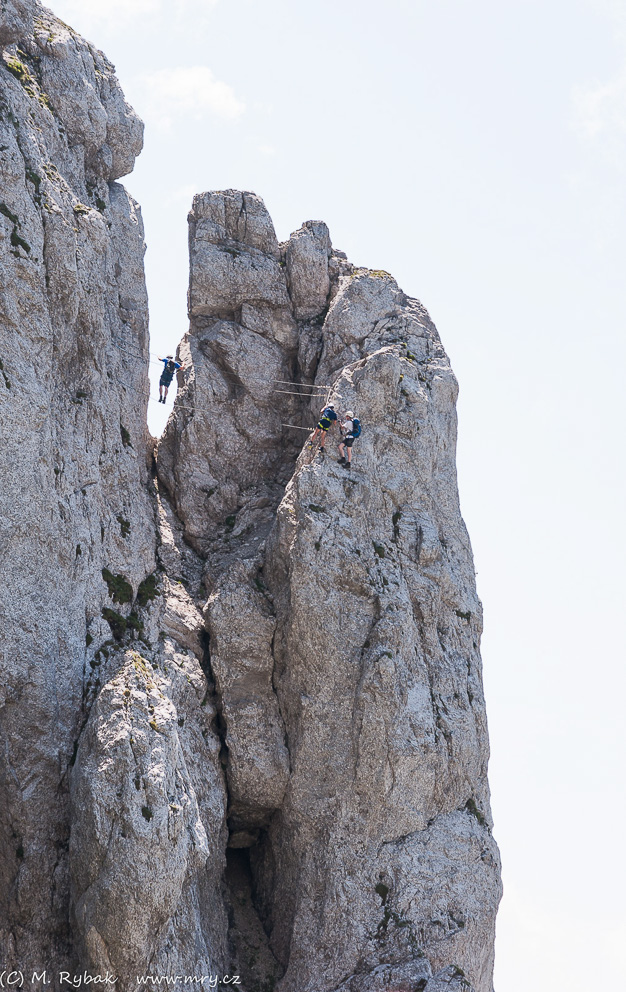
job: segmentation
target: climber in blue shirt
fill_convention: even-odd
[[[174,374],[179,370],[185,368],[184,363],[179,363],[174,360],[172,355],[169,355],[164,358],[157,357],[159,361],[164,363],[164,368],[159,381],[159,402],[165,404],[169,387],[172,381]]]

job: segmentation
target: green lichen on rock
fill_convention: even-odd
[[[140,584],[137,592],[136,603],[140,608],[144,608],[149,601],[153,600],[157,597],[158,593],[156,573],[153,573],[145,578]]]
[[[16,57],[6,56],[3,60],[8,71],[13,75],[24,85],[28,83],[32,78],[28,70],[27,66]]]
[[[15,227],[19,226],[19,221],[17,216],[9,209],[5,203],[0,202],[0,214],[4,215]]]
[[[127,628],[135,631],[140,635],[142,634],[144,629],[144,625],[143,621],[141,621],[136,612],[132,611],[126,620]]]
[[[114,575],[109,569],[103,567],[102,575],[107,585],[111,599],[115,602],[121,605],[132,601],[133,597],[133,593],[132,586],[125,577],[121,574]]]
[[[25,173],[26,177],[33,185],[35,189],[35,198],[40,200],[40,188],[42,180],[41,176],[33,170],[29,168],[26,168]]]
[[[121,641],[125,636],[127,625],[126,619],[114,610],[105,607],[102,611],[102,615],[109,625],[112,633],[116,641]]]
[[[52,112],[52,106],[48,96],[42,89],[38,81],[32,74],[29,67],[23,59],[27,58],[26,53],[18,49],[15,56],[7,55],[3,56],[3,61],[7,69],[20,83],[29,97],[38,101],[41,106],[45,107]]]
[[[118,515],[116,518],[120,525],[121,535],[124,538],[128,537],[131,527],[130,522],[121,515]]]
[[[467,802],[465,806],[465,810],[475,817],[478,822],[481,826],[485,826],[487,821],[484,815],[478,807],[474,799],[470,798]]]
[[[11,245],[15,248],[21,248],[29,255],[31,251],[31,246],[22,238],[17,234],[17,230],[14,228],[12,232],[10,237],[10,241]]]
[[[375,891],[380,897],[384,906],[386,902],[389,892],[389,887],[382,882],[379,882],[375,887]]]

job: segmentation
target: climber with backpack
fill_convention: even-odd
[[[353,411],[349,410],[344,413],[345,420],[340,421],[340,426],[343,436],[338,448],[340,455],[338,462],[343,465],[346,469],[350,470],[352,457],[352,448],[354,440],[360,436],[361,432],[361,423],[359,418],[355,417]]]
[[[169,387],[172,381],[174,374],[179,370],[184,369],[184,363],[179,363],[174,360],[172,355],[168,355],[165,359],[157,356],[159,361],[164,363],[164,368],[159,381],[159,403],[165,404]]]
[[[309,445],[313,445],[319,433],[321,435],[319,449],[320,453],[324,455],[326,435],[333,423],[338,420],[333,403],[328,403],[321,411],[321,417],[309,441]]]

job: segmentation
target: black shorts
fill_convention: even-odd
[[[355,439],[352,435],[348,435],[343,439],[343,443],[346,447],[351,448]]]
[[[169,376],[169,377],[164,374],[162,374],[159,381],[159,386],[169,387],[172,381],[173,376]]]

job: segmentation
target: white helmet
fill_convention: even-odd
[[[353,411],[346,411],[345,416],[348,419],[353,419],[354,415]]]

